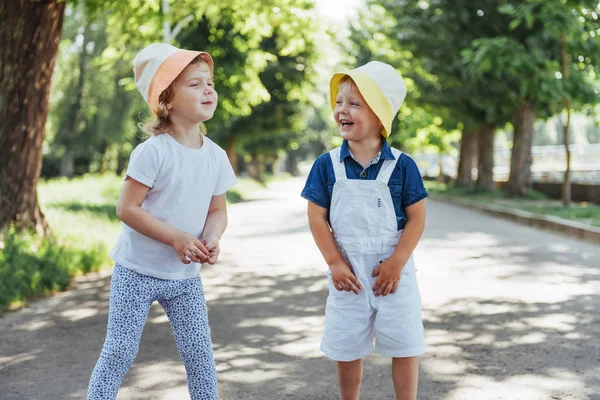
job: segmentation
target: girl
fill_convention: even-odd
[[[217,399],[217,383],[206,304],[199,274],[201,263],[215,264],[219,256],[219,240],[227,224],[225,191],[236,183],[236,178],[224,151],[200,132],[200,124],[213,116],[217,102],[217,94],[214,88],[212,58],[205,52],[182,50],[168,44],[152,44],[141,51],[134,60],[135,84],[158,120],[148,128],[151,137],[132,152],[126,176],[117,205],[117,215],[123,223],[123,230],[111,255],[116,263],[111,281],[109,313],[106,339],[90,380],[87,396],[89,400],[116,398],[122,379],[135,359],[145,321],[152,303],[158,301],[168,316],[180,354],[186,368],[188,387],[192,399]]]

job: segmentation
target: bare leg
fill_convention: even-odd
[[[360,387],[362,378],[362,360],[358,359],[350,362],[337,362],[338,378],[339,386],[340,388],[341,400],[359,400]]]
[[[397,400],[416,400],[417,396],[418,381],[419,359],[418,357],[409,357],[405,358],[392,358],[392,376]]]

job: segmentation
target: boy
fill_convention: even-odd
[[[416,399],[418,380],[418,357],[425,352],[420,297],[415,274],[416,270],[412,255],[424,229],[426,192],[418,168],[411,158],[388,145],[386,139],[391,131],[392,121],[407,93],[403,79],[390,65],[379,62],[371,62],[349,72],[334,75],[330,83],[330,99],[335,119],[344,142],[341,146],[319,157],[313,166],[302,194],[308,201],[309,224],[316,243],[329,266],[329,294],[326,306],[326,324],[320,349],[329,357],[336,360],[341,398],[345,400],[358,400],[362,375],[362,358],[373,351],[373,338],[376,351],[392,358],[392,375],[397,399]]]

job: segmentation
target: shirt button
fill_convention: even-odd
[[[365,178],[367,174],[366,171],[362,171],[360,175],[362,178]]]

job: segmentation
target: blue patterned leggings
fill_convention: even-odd
[[[186,369],[188,387],[192,400],[217,400],[217,380],[205,299],[200,277],[181,280],[164,280],[140,274],[116,264],[111,281],[109,311],[107,333],[104,345],[90,380],[87,396],[87,400],[115,399],[123,378],[136,357],[144,325],[153,301],[158,301],[165,311],[174,332],[175,340]]]

